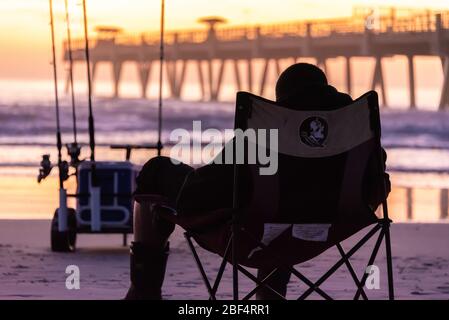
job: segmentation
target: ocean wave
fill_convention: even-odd
[[[403,165],[401,156],[391,160],[390,170],[399,171],[449,171],[449,161],[445,163],[446,155],[441,161],[430,150],[440,150],[448,154],[449,146],[449,112],[409,110],[409,111],[383,108],[381,112],[382,124],[382,144],[389,150],[409,149],[408,157],[422,159],[416,164],[411,161]],[[38,158],[44,152],[55,152],[55,114],[53,105],[49,102],[34,103],[29,102],[10,104],[0,103],[0,147],[6,151],[0,157],[0,167],[21,166],[29,167],[36,166]],[[146,144],[156,142],[157,135],[158,113],[157,101],[144,99],[122,99],[94,98],[94,108],[96,139],[99,147],[107,148],[112,144]],[[171,131],[180,128],[191,130],[193,121],[201,120],[203,129],[214,128],[222,130],[233,128],[235,105],[231,103],[219,102],[185,102],[168,99],[164,101],[162,141],[167,141]],[[88,145],[87,125],[88,114],[86,99],[77,99],[77,109],[78,139],[81,144]],[[70,101],[65,97],[61,101],[61,127],[63,135],[63,143],[73,142]],[[13,148],[20,151],[9,152]]]

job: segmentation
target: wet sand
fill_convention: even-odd
[[[128,249],[121,246],[121,235],[79,235],[77,253],[51,253],[49,246],[49,228],[50,224],[48,220],[0,220],[0,299],[119,299],[123,297],[129,284],[129,266]],[[449,299],[449,223],[432,224],[395,223],[392,228],[394,267],[396,294],[398,299]],[[177,229],[171,238],[171,251],[163,293],[165,299],[207,299],[208,297],[194,261],[182,236],[182,230]],[[342,299],[352,298],[355,287],[350,278],[349,273],[343,268],[323,285],[323,289],[327,289],[333,298]],[[321,274],[327,270],[338,257],[338,252],[332,249],[319,256],[316,260],[297,265],[298,269],[312,280],[316,280]],[[375,299],[386,299],[386,274],[381,273],[385,268],[385,255],[383,246],[376,262],[381,271],[380,290],[367,290],[368,296]],[[66,275],[65,270],[68,265],[77,265],[80,269],[80,290],[67,290],[65,286]],[[350,260],[360,277],[375,239],[366,248]],[[201,250],[199,255],[205,259],[205,267],[210,272],[216,272],[219,266],[219,257]],[[231,295],[231,274],[228,266],[218,297],[228,299]],[[305,285],[293,279],[289,285],[288,298],[293,299],[306,289]],[[241,278],[242,291],[250,289],[250,282]],[[343,244],[346,249],[361,236],[355,236]],[[313,294],[311,298],[320,298]]]

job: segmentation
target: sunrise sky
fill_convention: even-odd
[[[449,4],[447,0],[424,1],[420,0],[347,0],[343,1],[321,0],[230,0],[222,1],[200,0],[166,0],[166,23],[168,29],[176,29],[198,27],[197,20],[201,16],[218,15],[228,18],[229,24],[257,24],[316,18],[332,17],[350,15],[353,5],[417,7],[444,9],[449,9]],[[0,0],[0,11],[2,16],[0,20],[0,79],[33,79],[48,78],[52,74],[48,72],[50,57],[50,41],[48,9],[48,0]],[[136,33],[158,29],[160,9],[160,0],[88,0],[87,4],[91,30],[97,25],[116,25],[122,27],[128,33]],[[54,0],[55,20],[57,31],[58,50],[61,48],[61,43],[65,36],[64,11],[64,0]],[[75,36],[81,32],[81,0],[68,0],[71,6],[73,31]]]

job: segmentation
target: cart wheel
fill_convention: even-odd
[[[76,234],[77,225],[76,216],[76,212],[73,208],[68,208],[68,230],[64,232],[58,232],[58,217],[57,210],[55,211],[54,216],[52,220],[51,231],[51,247],[52,251],[57,252],[71,252],[75,251],[76,245],[76,240],[77,232]]]

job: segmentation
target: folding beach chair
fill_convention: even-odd
[[[358,279],[349,259],[373,237],[378,234],[373,250],[366,265],[372,266],[382,242],[385,238],[389,298],[394,299],[392,263],[388,211],[386,200],[382,200],[383,218],[376,217],[375,210],[366,198],[366,178],[375,174],[378,184],[369,186],[371,193],[376,193],[380,199],[386,199],[387,188],[384,176],[385,170],[380,139],[381,131],[377,93],[371,90],[348,106],[328,111],[316,110],[296,110],[288,108],[249,93],[241,92],[237,93],[235,127],[248,134],[248,128],[258,132],[265,128],[266,135],[243,134],[243,139],[234,138],[219,156],[221,161],[228,155],[229,148],[233,148],[234,187],[233,208],[225,208],[197,218],[185,217],[161,206],[156,209],[159,215],[181,226],[186,230],[185,237],[201,274],[211,299],[215,299],[225,269],[228,262],[233,266],[233,298],[239,300],[239,272],[251,279],[256,285],[243,299],[250,299],[262,287],[280,296],[267,282],[278,269],[290,272],[309,287],[298,299],[304,299],[314,292],[326,299],[332,299],[320,286],[344,264],[348,269],[350,276],[357,287],[354,299],[367,298],[364,288],[368,272]],[[321,277],[314,283],[293,266],[314,258],[333,246],[337,248],[341,258]],[[200,260],[192,239],[201,247],[223,257],[214,283],[210,282]],[[261,174],[261,169],[267,169],[267,165],[251,156],[248,151],[255,151],[254,146],[258,150],[277,153],[277,170],[272,174]],[[344,252],[341,242],[369,226],[369,231],[348,251]],[[272,270],[264,279],[258,279],[246,268],[262,268]],[[245,160],[238,162],[238,143],[245,140]],[[270,129],[277,133],[277,145],[268,141]]]

